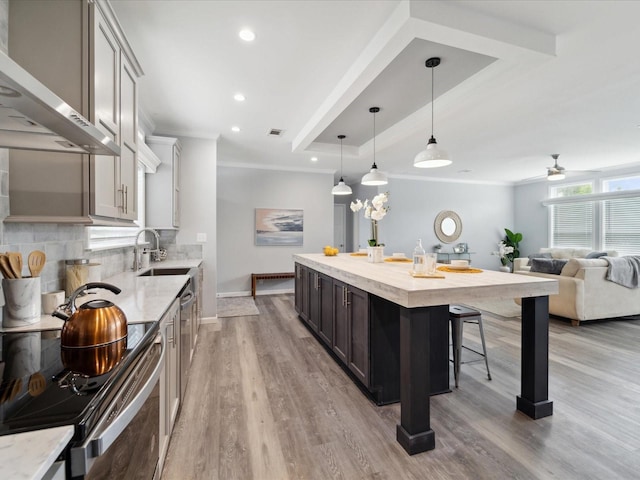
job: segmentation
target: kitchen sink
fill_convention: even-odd
[[[168,268],[151,268],[140,274],[137,276],[152,276],[173,275],[186,275],[190,273],[191,268],[186,267],[174,268],[166,267]]]

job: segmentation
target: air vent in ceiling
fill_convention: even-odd
[[[270,128],[268,135],[271,136],[280,136],[283,134],[283,130],[282,129],[278,129],[272,128],[271,130]]]

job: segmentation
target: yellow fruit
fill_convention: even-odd
[[[339,252],[338,248],[332,248],[332,253],[333,255],[337,255]]]

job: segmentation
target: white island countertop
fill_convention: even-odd
[[[409,273],[412,268],[412,262],[390,262],[370,263],[365,256],[353,256],[347,253],[342,253],[335,256],[326,256],[322,254],[293,254],[294,261],[338,280],[407,308],[452,304],[460,302],[493,298],[508,299],[558,294],[558,284],[557,280],[487,270],[477,273],[453,272],[439,272],[446,278],[413,278]]]
[[[102,280],[123,290],[118,296],[107,290],[96,290],[96,293],[83,297],[84,301],[99,298],[108,299],[121,308],[126,315],[128,323],[132,324],[158,321],[169,308],[188,279],[188,275],[138,276],[147,269],[142,269],[138,272],[128,271]],[[48,470],[72,437],[74,429],[72,425],[16,434],[0,436],[0,479],[40,479]],[[37,323],[24,327],[4,328],[0,330],[6,332],[16,332],[61,329],[64,321],[44,314]],[[198,267],[202,262],[199,258],[190,260],[169,260],[150,264],[150,268]]]

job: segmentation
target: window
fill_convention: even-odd
[[[551,247],[572,247],[593,248],[594,242],[593,232],[594,214],[593,202],[583,202],[577,197],[575,202],[570,203],[566,202],[551,205],[550,211],[551,229]],[[593,190],[593,183],[574,184],[551,187],[550,191],[553,198],[571,198],[591,194]]]
[[[636,196],[614,198],[602,201],[603,218],[602,235],[602,247],[606,250],[616,250],[620,255],[640,253],[640,194]],[[603,192],[630,192],[640,190],[640,176],[611,179],[603,181]]]
[[[640,255],[640,176],[628,176],[601,180],[599,192],[594,192],[594,184],[590,182],[550,187],[550,198],[542,204],[549,206],[550,230],[550,247],[574,247],[591,248],[595,250],[615,250],[621,255]]]

